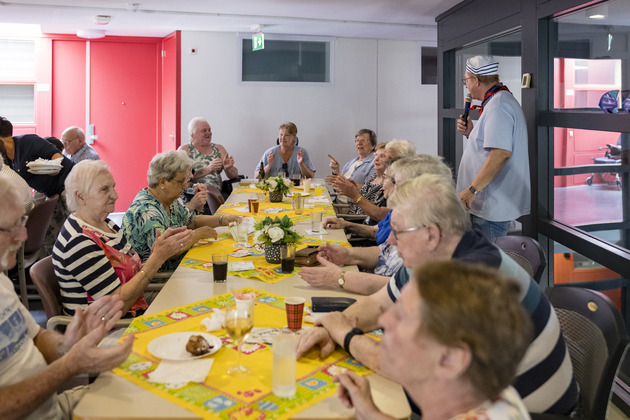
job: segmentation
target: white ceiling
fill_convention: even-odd
[[[176,30],[193,31],[252,32],[255,25],[264,25],[264,34],[288,34],[425,41],[436,42],[437,36],[435,17],[462,0],[176,0],[139,0],[137,11],[133,12],[129,10],[132,3],[102,0],[16,0],[12,1],[0,1],[0,23],[40,23],[43,33],[76,34],[78,30],[93,29],[104,29],[106,35],[131,36],[164,36]],[[97,25],[93,22],[96,15],[112,16],[108,25]]]

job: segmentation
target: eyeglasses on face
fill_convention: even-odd
[[[467,80],[475,78],[471,76],[472,77],[465,77],[462,79],[461,79],[464,86],[466,86],[467,82]]]
[[[401,234],[410,232],[419,231],[427,227],[428,226],[420,226],[418,227],[411,227],[404,229],[399,230],[391,229],[390,230],[396,240],[398,240]]]
[[[18,225],[14,226],[14,227],[9,229],[5,228],[0,228],[0,232],[3,232],[8,233],[11,235],[15,235],[21,228],[25,227],[26,224],[28,220],[28,216],[27,215],[23,215]]]
[[[178,180],[174,179],[170,181],[170,182],[181,185],[181,186],[185,186],[189,184],[191,179],[190,177],[187,177],[182,180]]]

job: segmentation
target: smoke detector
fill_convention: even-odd
[[[111,20],[111,16],[107,15],[96,15],[94,19],[93,23],[97,25],[107,25]]]

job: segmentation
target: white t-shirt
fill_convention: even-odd
[[[529,420],[530,416],[519,395],[514,388],[510,386],[504,390],[496,401],[487,400],[479,406],[472,410],[455,416],[452,420]]]
[[[34,343],[34,338],[39,332],[40,328],[29,312],[20,302],[10,279],[0,272],[0,386],[12,385],[38,373],[45,369],[47,364],[43,356]],[[56,394],[55,393],[27,418],[34,420],[51,420],[61,418],[61,412],[56,401]]]

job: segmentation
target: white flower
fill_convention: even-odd
[[[275,191],[277,186],[277,181],[272,179],[270,179],[269,181],[268,179],[269,191]]]
[[[273,227],[268,230],[268,234],[273,244],[281,240],[285,235],[284,231],[282,228],[278,227]]]

